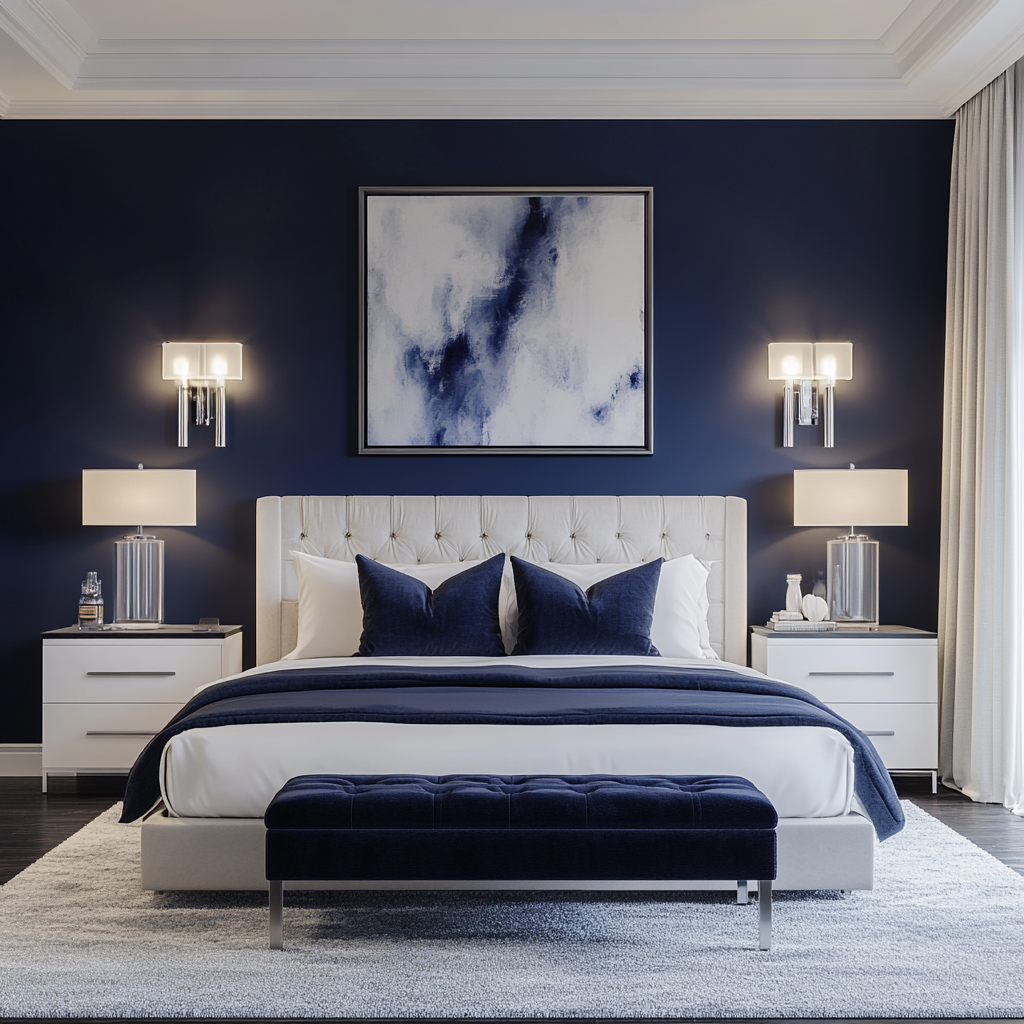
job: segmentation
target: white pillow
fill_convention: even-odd
[[[706,585],[709,569],[692,554],[663,562],[660,576],[651,629],[651,640],[662,656],[669,657],[719,659],[711,645],[707,621],[709,606]],[[638,563],[596,563],[586,564],[534,563],[571,581],[585,591],[601,580],[644,564]],[[505,615],[513,638],[518,630],[518,610],[514,587],[510,589]]]
[[[298,626],[296,648],[282,660],[351,656],[358,650],[363,626],[363,613],[360,596],[356,563],[292,551],[298,583]],[[451,576],[480,564],[482,560],[466,560],[453,563],[382,564],[420,580],[433,590]],[[504,594],[499,594],[499,611],[506,606],[507,599]],[[501,581],[505,591],[509,564],[506,558],[506,573]],[[503,640],[506,636],[505,624],[502,620]]]

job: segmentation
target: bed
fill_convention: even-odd
[[[141,830],[144,889],[265,889],[262,809],[287,777],[318,772],[552,774],[735,774],[751,778],[780,809],[778,889],[871,889],[875,838],[898,829],[898,802],[869,742],[843,724],[819,720],[825,712],[801,703],[803,720],[782,714],[801,692],[746,668],[746,504],[735,497],[655,496],[272,496],[257,502],[257,667],[198,694],[191,718],[157,739],[133,771],[133,816],[160,789]],[[707,567],[704,654],[700,659],[541,655],[494,658],[291,658],[300,639],[296,562],[308,557],[352,564],[357,555],[408,567],[481,562],[504,552],[532,562],[581,567],[634,565],[692,555]],[[444,883],[448,888],[727,889],[725,882],[552,881]],[[756,727],[734,727],[711,705],[728,690],[728,701],[762,705],[777,716]],[[698,700],[703,716],[665,716],[656,706],[635,707],[640,691],[652,701]],[[421,703],[443,689],[449,702],[475,692],[477,703],[442,718]],[[323,887],[438,888],[439,882],[325,883]],[[223,709],[254,707],[261,702],[256,716],[203,718]],[[330,714],[310,713],[312,697],[330,691]],[[622,713],[607,714],[611,693],[627,694]],[[372,707],[365,700],[366,686],[377,687]],[[401,715],[385,703],[401,695]],[[457,689],[435,685],[455,680],[467,684]]]

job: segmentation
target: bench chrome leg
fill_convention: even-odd
[[[759,950],[770,950],[772,934],[772,880],[759,880]]]
[[[744,905],[748,904],[748,879],[737,880],[737,892],[736,901],[738,905]]]
[[[269,944],[271,949],[283,950],[283,882],[279,880],[269,880]]]

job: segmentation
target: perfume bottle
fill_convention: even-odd
[[[85,629],[98,627],[103,625],[103,609],[104,605],[101,591],[102,585],[96,572],[88,572],[86,580],[82,582],[78,616],[78,627]]]
[[[827,590],[826,583],[826,574],[825,570],[818,570],[815,574],[815,580],[812,592],[814,596],[825,599]]]

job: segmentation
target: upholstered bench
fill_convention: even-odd
[[[266,811],[266,876],[270,884],[270,946],[279,950],[283,943],[283,881],[344,880],[737,880],[744,898],[748,879],[759,880],[759,948],[767,950],[771,940],[771,882],[776,876],[776,811],[768,799],[748,780],[731,776],[435,776],[403,775],[365,776],[311,775],[291,779],[276,795]]]

